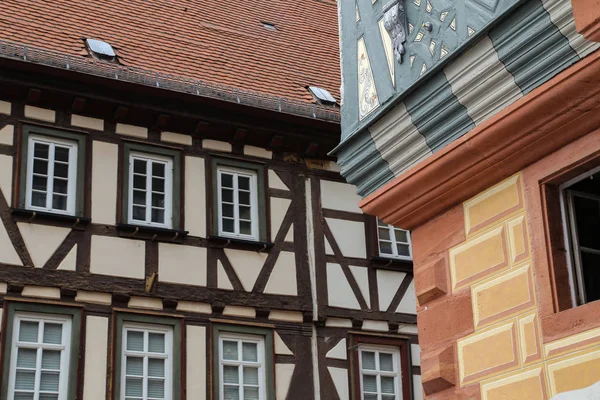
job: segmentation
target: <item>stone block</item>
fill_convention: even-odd
[[[505,232],[505,228],[501,226],[479,236],[471,238],[466,242],[450,250],[450,268],[452,284],[454,290],[465,286],[508,267],[508,252]]]
[[[464,202],[465,221],[465,225],[467,236],[475,232],[493,224],[521,209],[524,204],[523,196],[522,179],[520,174],[507,179],[483,192],[468,201]]]
[[[522,312],[535,306],[535,293],[533,278],[530,265],[526,265],[516,269],[508,271],[495,278],[486,281],[472,286],[473,310],[474,320],[476,328],[508,317]]]
[[[426,394],[430,395],[452,387],[456,385],[456,374],[455,349],[453,345],[431,356],[423,356],[421,364],[422,382],[423,388]]]
[[[521,370],[500,379],[494,379],[481,385],[482,399],[487,400],[502,400],[511,399],[542,400],[546,400],[546,381],[543,366],[539,365],[527,370]]]
[[[520,352],[523,365],[527,365],[542,359],[541,343],[538,316],[536,311],[532,313],[518,318],[518,325],[520,341]]]
[[[518,263],[529,257],[530,252],[529,241],[529,236],[527,226],[527,220],[523,214],[507,223],[507,229],[509,237],[510,257],[512,265]]]
[[[419,312],[418,317],[419,342],[422,347],[430,350],[444,342],[458,339],[470,334],[474,331],[471,295],[471,291],[465,291],[456,295],[448,296]]]
[[[519,366],[519,360],[516,325],[516,321],[512,320],[511,322],[475,333],[469,337],[462,339],[457,342],[458,354],[458,361],[461,385],[512,370]]]
[[[431,262],[419,269],[419,273],[415,275],[415,281],[416,295],[420,306],[446,294],[448,290],[447,287],[447,280],[446,276],[447,262],[445,258],[441,258]]]

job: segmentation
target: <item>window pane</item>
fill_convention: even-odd
[[[55,160],[57,161],[68,162],[69,160],[69,153],[70,149],[68,147],[56,146],[55,147]]]
[[[225,204],[223,204],[222,207],[222,216],[227,217],[233,218],[234,216],[234,210],[233,205]]]
[[[238,367],[234,366],[224,366],[223,369],[223,382],[227,384],[239,384],[239,372]]]
[[[223,341],[223,354],[222,358],[225,360],[238,360],[238,343],[233,341]]]
[[[377,381],[376,376],[367,375],[363,375],[363,391],[368,392],[377,392]]]
[[[144,351],[144,336],[143,332],[128,330],[127,333],[127,350],[132,351]]]
[[[34,206],[41,207],[45,207],[46,205],[46,193],[34,192],[32,194],[32,205]]]
[[[165,351],[165,335],[161,333],[149,333],[149,339],[148,350],[149,352],[158,353],[164,353]]]
[[[32,349],[18,348],[17,364],[17,368],[36,368],[37,353],[37,349]]]
[[[244,385],[258,385],[259,383],[259,379],[258,368],[248,367],[244,367],[243,372],[243,381]]]
[[[34,157],[48,159],[48,155],[49,145],[46,144],[36,143],[34,145]]]
[[[389,254],[393,254],[392,245],[390,242],[381,242],[379,243],[380,247],[380,253]]]
[[[394,370],[393,361],[393,355],[388,353],[380,353],[379,358],[380,356],[380,367],[379,367],[381,371],[390,371],[390,372]]]
[[[57,400],[58,398],[58,394],[55,394],[43,393],[41,394],[40,395],[39,400]],[[15,400],[17,400],[16,398]]]
[[[244,190],[250,190],[250,178],[248,177],[244,177],[240,176],[239,178],[238,176],[238,188]]]
[[[408,242],[408,232],[403,230],[396,229],[395,232],[395,237],[397,242],[409,243]]]
[[[152,209],[152,222],[159,223],[164,223],[165,221],[164,210],[156,209]]]
[[[161,163],[153,163],[152,166],[152,175],[155,177],[165,177],[165,165]]]
[[[145,205],[146,203],[146,193],[145,191],[135,190],[133,192],[133,204],[141,205]]]
[[[250,205],[250,192],[246,192],[243,191],[239,192],[239,203],[242,204],[246,205]]]
[[[221,175],[221,186],[223,187],[232,188],[233,186],[233,178],[231,174],[223,173]]]
[[[31,321],[21,321],[20,326],[19,337],[19,341],[24,342],[38,342],[38,331],[39,323]]]
[[[17,400],[33,400],[33,393],[15,393],[14,399]],[[44,398],[40,397],[41,400],[44,399],[44,400],[47,398]]]
[[[125,387],[126,385],[125,392],[126,396],[129,397],[142,397],[143,393],[143,383],[142,378],[133,378],[127,377]]]
[[[227,202],[232,203],[233,201],[233,190],[224,188],[222,189],[221,190],[221,199],[223,202]]]
[[[164,388],[165,384],[164,380],[150,379],[148,381],[148,397],[151,398],[160,399],[164,399],[165,395],[164,391],[165,392]]]
[[[385,228],[379,228],[378,231],[379,235],[379,239],[387,240],[391,240],[390,238],[389,229]]]
[[[396,400],[396,398],[395,394],[393,395],[382,395],[382,400]]]
[[[58,392],[59,386],[59,372],[42,372],[40,382],[40,390],[45,391]]]
[[[146,174],[146,161],[141,160],[137,159],[134,159],[133,162],[134,173],[145,174]]]
[[[231,219],[222,218],[222,229],[224,232],[233,233],[234,233],[234,221]]]
[[[38,174],[47,175],[48,169],[48,162],[46,161],[39,160],[35,159],[33,163],[33,173]]]
[[[375,357],[375,353],[373,352],[363,351],[361,352],[362,360],[362,367],[363,369],[374,370],[376,369]]]
[[[16,372],[15,387],[16,390],[33,390],[35,382],[35,372],[17,370],[19,371]]]
[[[252,234],[251,222],[241,221],[240,224],[240,232],[241,234],[250,235]]]
[[[42,369],[53,370],[60,370],[61,351],[49,350],[43,350],[42,359]]]
[[[259,400],[259,388],[257,387],[244,387],[244,400]]]
[[[149,358],[148,361],[148,375],[152,377],[161,377],[161,378],[165,376],[165,360],[161,359],[153,359]]]
[[[155,207],[165,207],[165,198],[164,194],[159,194],[153,193],[152,196],[152,206]]]
[[[161,178],[153,178],[152,181],[152,191],[159,192],[164,192],[165,190],[165,180]]]
[[[390,394],[394,394],[395,393],[394,382],[394,378],[392,377],[383,377],[382,375],[381,380],[381,387],[382,393]]]
[[[52,208],[56,210],[66,210],[67,208],[67,196],[55,194],[53,196]]]
[[[576,215],[576,221],[579,244],[581,246],[600,250],[600,234],[597,233],[600,226],[600,203],[596,200],[578,197],[574,197],[574,203]]]
[[[143,358],[139,357],[135,357],[127,356],[126,359],[126,375],[131,376],[142,376],[143,374]]]
[[[250,207],[240,206],[239,209],[239,217],[240,219],[249,220],[251,219],[251,209]]]
[[[137,206],[133,206],[133,213],[132,218],[136,220],[138,220],[145,221],[146,217],[146,208],[144,207]]]
[[[364,400],[378,400],[377,395],[375,394],[364,394]]]
[[[399,256],[410,256],[410,254],[409,245],[405,244],[398,244],[397,247],[397,251]]]
[[[146,177],[144,176],[134,175],[133,179],[134,181],[134,185],[132,186],[136,189],[140,189],[145,190],[146,188]]]
[[[255,343],[243,343],[242,346],[242,359],[243,361],[254,362],[258,362],[258,345]]]
[[[32,181],[32,188],[35,190],[46,191],[47,189],[47,179],[46,177],[38,176],[34,175]]]
[[[68,180],[54,178],[53,187],[53,192],[55,193],[64,194],[66,195],[68,191]]]
[[[225,386],[224,389],[224,400],[238,400],[239,398],[239,387],[237,386]]]
[[[587,302],[591,302],[600,299],[600,255],[596,255],[588,253],[582,252],[581,256],[582,260],[582,270]]]
[[[68,178],[68,171],[69,167],[68,164],[59,163],[55,162],[54,165],[54,176],[64,178]]]

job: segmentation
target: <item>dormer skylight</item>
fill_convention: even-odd
[[[261,24],[262,22],[264,28],[275,31],[277,30],[277,27],[272,23],[261,21]]]
[[[100,59],[108,61],[116,61],[116,54],[114,50],[110,44],[106,42],[96,39],[86,39],[85,41],[88,51],[94,56]]]
[[[313,86],[308,86],[308,89],[318,103],[326,105],[333,105],[337,104],[336,99],[325,89]]]

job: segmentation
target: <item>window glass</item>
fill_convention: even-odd
[[[9,400],[65,400],[67,396],[68,386],[71,319],[62,316],[27,314],[29,313],[16,313],[14,319],[13,338],[11,354],[10,372],[8,396]]]
[[[390,257],[402,259],[412,259],[411,245],[410,238],[410,233],[407,231],[385,223],[377,218],[377,227],[378,241],[379,255],[385,257]]]
[[[361,392],[362,400],[401,400],[400,378],[401,374],[400,367],[400,354],[399,349],[391,347],[374,347],[361,345],[359,349],[360,378]]]
[[[76,142],[33,135],[29,136],[28,150],[26,192],[26,208],[72,215],[75,215],[77,167],[77,146]]]
[[[231,168],[219,167],[218,174],[218,212],[219,234],[222,235],[258,240],[257,184],[256,172]]]
[[[141,224],[168,228],[172,228],[172,195],[173,163],[172,159],[165,157],[153,156],[145,154],[131,152],[130,156],[129,199],[129,223],[136,224]]]
[[[172,329],[167,327],[132,324],[124,326],[123,336],[122,373],[122,384],[121,399],[128,400],[148,400],[171,399],[172,385],[171,377],[172,363]]]
[[[221,381],[219,385],[220,389],[220,398],[224,400],[265,400],[264,338],[258,336],[242,335],[238,336],[232,335],[224,335],[219,338],[219,364]]]

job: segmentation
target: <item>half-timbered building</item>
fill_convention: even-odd
[[[353,186],[345,184],[330,152],[340,140],[337,3],[326,0],[233,2],[185,1],[7,1],[2,2],[0,25],[0,291],[2,298],[0,400],[145,400],[422,399],[410,235],[361,212]]]

